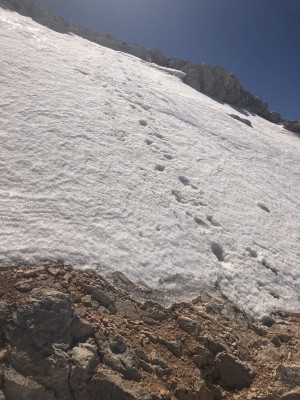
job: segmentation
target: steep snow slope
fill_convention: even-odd
[[[212,288],[216,285],[240,307],[258,317],[277,309],[298,310],[300,290],[300,225],[299,221],[300,185],[299,173],[300,141],[289,132],[258,117],[219,103],[195,91],[181,82],[179,78],[126,54],[115,52],[74,36],[61,35],[16,14],[0,9],[0,91],[0,219],[0,262],[7,265],[21,261],[33,263],[45,259],[62,259],[77,266],[91,266],[108,273],[119,269],[134,280],[168,291],[170,297],[191,297],[204,287]],[[227,115],[236,114],[251,121],[253,128]]]

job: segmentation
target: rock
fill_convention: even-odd
[[[288,334],[280,334],[276,337],[278,337],[281,343],[287,343],[293,339],[293,336]]]
[[[275,347],[279,347],[281,346],[281,342],[278,336],[274,336],[271,341]]]
[[[279,364],[276,370],[276,378],[288,386],[295,387],[300,386],[300,366],[299,364],[289,365],[283,364]]]
[[[6,303],[2,302],[0,302],[0,328],[2,324],[5,323],[6,320],[8,316],[9,312],[8,308]]]
[[[86,306],[91,307],[92,305],[92,297],[89,295],[87,295],[81,298],[81,302]]]
[[[0,391],[0,400],[7,400],[4,395],[3,391],[1,389]]]
[[[193,361],[198,368],[202,368],[206,366],[212,362],[212,359],[210,353],[205,347],[201,346],[197,346],[194,353],[193,358],[192,356]]]
[[[2,350],[0,350],[0,361],[4,360],[9,355],[9,351],[6,349]]]
[[[296,390],[291,391],[288,393],[287,393],[281,397],[281,400],[300,400],[300,389],[296,389]]]
[[[213,400],[214,398],[213,393],[206,387],[205,382],[201,380],[201,381],[196,383],[194,388],[192,389],[188,387],[182,386],[182,385],[177,388],[175,392],[175,395],[178,400]]]
[[[218,342],[216,342],[212,337],[208,336],[200,336],[197,338],[198,342],[199,342],[204,345],[206,349],[208,349],[211,354],[213,357],[217,355],[219,353],[228,351],[226,344],[221,342],[222,340],[220,337]]]
[[[97,400],[101,398],[101,400],[147,400],[148,395],[141,390],[139,391],[135,391],[125,382],[121,378],[117,373],[107,370],[99,369],[93,378],[92,382],[89,386],[90,399]],[[101,397],[98,396],[101,394]]]
[[[93,335],[94,331],[94,329],[88,322],[83,319],[79,318],[78,316],[74,316],[74,317],[70,325],[70,333],[73,339],[77,341],[80,341],[88,338]]]
[[[53,345],[60,346],[67,351],[71,344],[72,340],[69,328],[74,317],[74,312],[70,298],[64,294],[53,289],[44,288],[33,289],[30,299],[24,304],[17,309],[13,316],[13,321],[14,325],[9,333],[9,343],[15,347],[22,351],[28,351],[35,350],[45,355],[49,355],[53,353]]]
[[[290,131],[295,133],[300,134],[300,121],[290,121],[284,120],[283,123],[284,127]]]
[[[253,375],[250,368],[232,355],[228,353],[222,352],[217,355],[216,360],[216,366],[215,364],[216,371],[220,378],[220,385],[225,388],[232,389],[240,389],[244,388],[249,387],[253,380]]]
[[[97,347],[86,343],[73,348],[71,358],[71,363],[70,376],[69,380],[72,391],[76,400],[84,400],[88,399],[88,382],[91,381],[95,368],[99,361],[97,353]]]
[[[10,369],[4,372],[4,393],[7,400],[56,400],[53,392],[40,385],[36,382],[30,378],[27,378],[19,374],[13,369]]]
[[[120,335],[116,335],[113,339],[113,340],[110,344],[110,348],[113,353],[116,354],[122,354],[126,352],[128,346],[127,345],[124,340],[124,338]]]
[[[23,275],[24,278],[33,278],[37,276],[38,274],[36,270],[37,269],[28,269],[30,270],[25,270],[22,275]]]
[[[57,268],[53,268],[52,267],[48,268],[49,275],[50,274],[55,277],[59,274],[60,270]]]
[[[103,359],[103,363],[115,371],[121,373],[125,378],[129,380],[140,381],[142,377],[138,369],[140,365],[139,359],[131,348],[131,347],[126,344],[123,337],[121,335],[117,335],[113,337],[101,335],[97,335],[96,340]]]
[[[80,283],[80,285],[85,291],[87,293],[93,297],[99,304],[106,307],[114,314],[116,314],[116,308],[115,301],[110,297],[102,290],[99,287],[85,284],[86,283]]]
[[[15,286],[17,290],[23,293],[25,293],[29,292],[33,289],[33,285],[32,282],[24,281],[20,281],[22,282],[18,282]]]
[[[142,334],[149,338],[150,341],[155,344],[158,343],[159,339],[159,337],[155,335],[150,332],[146,331],[141,331],[141,335]]]
[[[160,343],[166,347],[173,355],[179,358],[182,356],[182,345],[180,342],[176,341],[167,341],[161,338],[159,338],[159,343]]]
[[[197,335],[199,333],[200,329],[200,328],[199,324],[195,321],[187,317],[179,316],[177,320],[177,323],[180,328],[186,332],[193,335]]]
[[[276,349],[273,344],[269,343],[261,350],[260,350],[255,358],[257,362],[262,363],[260,364],[265,364],[271,361],[279,361],[281,360],[281,356],[279,352]]]

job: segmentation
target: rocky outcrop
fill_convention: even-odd
[[[213,297],[204,293],[192,302],[175,304],[167,308],[150,299],[144,302],[136,302],[125,292],[113,286],[92,271],[75,271],[70,266],[44,264],[36,267],[13,267],[0,269],[0,400],[173,400],[268,399],[298,399],[300,361],[299,357],[300,329],[299,319],[291,316],[273,316],[273,324],[268,327],[260,326],[234,307],[228,300]],[[142,297],[150,297],[150,293],[127,279],[123,274],[115,273],[114,280]]]
[[[295,133],[300,134],[300,122],[282,119],[279,113],[269,111],[267,103],[259,97],[252,94],[243,88],[238,78],[221,67],[217,66],[215,67],[205,63],[201,64],[193,64],[189,62],[172,57],[168,58],[163,55],[160,49],[156,49],[152,50],[140,45],[131,44],[117,40],[109,35],[96,32],[83,27],[77,24],[67,21],[60,17],[56,16],[45,7],[33,0],[0,0],[0,7],[4,7],[30,17],[37,22],[49,28],[61,33],[72,33],[91,41],[114,50],[121,51],[151,62],[161,66],[183,71],[186,75],[184,81],[190,86],[199,91],[220,101],[228,103],[232,105],[244,108],[274,123],[283,125],[287,129]]]

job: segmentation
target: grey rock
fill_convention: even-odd
[[[44,387],[40,385],[31,378],[27,378],[19,374],[13,369],[8,369],[4,374],[4,393],[7,400],[55,400],[54,393]]]
[[[299,387],[300,385],[300,365],[298,364],[291,365],[279,364],[276,370],[276,378],[288,386],[295,387]]]
[[[193,389],[188,387],[183,386],[179,386],[176,390],[174,394],[178,400],[213,400],[214,396],[212,392],[206,386],[204,381],[201,380],[195,384]]]
[[[72,340],[69,328],[74,317],[74,312],[70,298],[64,294],[53,289],[45,288],[33,289],[30,299],[24,304],[17,309],[13,316],[13,321],[14,325],[8,335],[8,340],[10,344],[20,350],[35,351],[47,356],[53,353],[53,345],[62,346],[63,349],[68,350],[71,344]]]
[[[217,355],[217,354],[221,352],[225,352],[228,350],[226,344],[221,342],[221,340],[220,339],[217,343],[212,337],[208,336],[198,336],[197,341],[198,339],[198,342],[205,346],[213,357]]]
[[[106,307],[114,314],[116,313],[116,308],[115,301],[109,296],[100,288],[96,286],[88,285],[84,283],[80,283],[80,285],[85,291],[87,293],[93,297],[99,304]]]
[[[193,361],[198,368],[202,368],[208,365],[212,362],[212,358],[209,351],[203,346],[197,346],[195,350],[195,352],[193,356]]]
[[[96,335],[96,340],[101,354],[103,359],[103,363],[115,371],[121,373],[125,378],[129,380],[140,381],[142,377],[138,369],[140,367],[140,363],[139,359],[133,350],[125,342],[121,335],[117,335],[113,337],[101,335]]]
[[[70,325],[70,333],[72,337],[72,339],[76,341],[80,341],[88,338],[93,335],[94,331],[94,328],[86,321],[75,315]]]
[[[240,389],[245,388],[250,386],[253,380],[253,374],[250,368],[232,355],[228,353],[223,352],[218,354],[215,360],[216,364],[215,368],[220,378],[220,385],[225,388],[234,389]]]
[[[91,381],[95,368],[99,361],[97,353],[97,347],[86,343],[73,348],[71,358],[71,367],[70,372],[69,383],[73,393],[75,400],[84,400],[88,399],[88,382]]]
[[[287,393],[280,398],[283,400],[300,400],[300,389],[297,389],[293,390],[291,392]]]
[[[186,332],[193,335],[197,335],[199,333],[200,329],[200,328],[199,324],[195,321],[187,317],[180,316],[177,320],[177,323],[180,328]]]
[[[159,343],[160,343],[164,346],[175,356],[179,358],[182,356],[182,345],[180,342],[176,341],[167,341],[161,338],[159,338]]]
[[[9,312],[7,305],[5,302],[0,302],[0,328],[1,326],[6,320],[8,316]]]
[[[92,382],[89,386],[90,399],[113,400],[145,400],[150,397],[142,390],[138,391],[134,391],[116,372],[111,371],[102,369],[104,370],[98,370],[94,377],[93,376]]]

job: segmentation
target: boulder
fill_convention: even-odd
[[[250,386],[253,380],[253,374],[250,368],[232,355],[226,352],[222,352],[217,355],[215,362],[215,368],[220,381],[220,385],[225,388],[232,389],[240,389],[245,388]]]
[[[213,400],[214,398],[212,391],[209,390],[206,386],[204,381],[203,380],[199,380],[199,381],[195,383],[194,388],[184,387],[186,386],[180,386],[176,389],[175,394],[176,398],[179,400]]]
[[[68,350],[72,342],[72,338],[70,332],[70,326],[75,314],[70,298],[66,295],[53,289],[47,288],[38,288],[32,290],[31,298],[17,309],[13,316],[13,326],[9,333],[8,338],[9,343],[20,350],[30,352],[35,351],[45,356],[50,356],[53,352],[53,346],[59,347],[64,350]]]
[[[95,400],[101,399],[102,400],[147,400],[149,399],[148,395],[141,390],[139,391],[135,391],[115,372],[107,370],[99,369],[93,378],[91,383],[89,386],[89,391],[90,399]]]
[[[75,400],[84,400],[88,399],[88,390],[87,392],[88,383],[92,378],[95,368],[99,361],[97,353],[97,347],[87,343],[85,343],[73,348],[70,362],[71,362],[70,376],[69,379],[71,389]]]
[[[53,392],[40,385],[31,378],[27,378],[19,374],[13,369],[8,369],[4,374],[4,392],[6,400],[56,400]]]
[[[300,364],[289,365],[283,364],[279,364],[276,370],[276,378],[280,381],[288,386],[295,387],[300,386]]]
[[[131,348],[131,347],[126,344],[123,337],[121,335],[109,336],[101,335],[97,335],[96,338],[103,361],[103,363],[115,371],[121,373],[125,379],[136,381],[140,381],[142,377],[139,371],[140,364],[139,359]]]

